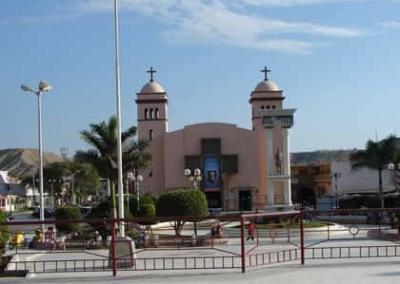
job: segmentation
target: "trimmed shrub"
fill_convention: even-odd
[[[93,208],[88,216],[88,219],[111,219],[113,214],[112,213],[112,199],[110,196],[107,200],[100,202],[97,206]],[[108,224],[96,223],[92,223],[91,226],[97,230],[101,234],[104,239],[106,236],[111,234],[111,226]],[[132,218],[132,214],[127,210],[126,203],[124,209],[125,209],[124,214],[126,219]],[[116,204],[116,212],[118,215],[118,204]],[[117,199],[116,202],[118,203]]]
[[[158,216],[208,216],[208,211],[207,200],[205,194],[198,190],[176,190],[164,194],[159,197],[157,204],[157,212]]]
[[[142,196],[140,196],[140,203],[141,207],[146,204],[150,204],[154,205],[155,208],[156,206],[157,198],[150,194],[145,194]],[[130,213],[134,216],[136,216],[137,208],[137,198],[135,197],[131,197],[129,201],[129,205]]]
[[[156,215],[156,208],[154,204],[147,203],[142,205],[137,213],[137,216],[140,217],[149,217],[154,218]]]
[[[78,220],[82,218],[79,208],[75,207],[61,207],[56,210],[55,214],[56,220],[67,220],[71,221]],[[80,229],[80,224],[78,223],[68,223],[66,224],[57,224],[56,226],[59,231],[68,232],[76,232]]]
[[[351,209],[370,208],[380,208],[380,202],[377,196],[365,195],[351,195],[353,196],[346,197],[339,200],[339,207],[343,209]]]
[[[394,195],[385,196],[385,208],[399,208],[400,206],[400,195],[396,195],[398,194]]]
[[[156,217],[156,208],[154,204],[148,203],[142,205],[136,215],[138,217],[145,217],[152,218]],[[151,225],[156,223],[158,222],[152,221],[138,221],[139,224],[144,225]]]
[[[164,194],[160,196],[157,202],[157,215],[164,217],[179,217],[188,216],[193,217],[208,216],[208,209],[207,200],[205,195],[202,191],[196,190],[178,190],[169,192]],[[174,226],[175,232],[179,236],[185,222],[176,220]]]

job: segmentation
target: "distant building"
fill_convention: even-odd
[[[315,198],[318,198],[335,195],[332,186],[332,176],[331,165],[330,161],[325,163],[297,164],[291,166],[292,178],[292,194],[293,202],[297,203],[301,203],[301,195],[308,194],[301,191],[307,190],[311,190]]]
[[[376,194],[378,191],[378,171],[366,167],[353,170],[350,159],[340,159],[329,162],[324,162],[304,164],[295,164],[291,166],[292,172],[292,195],[294,203],[301,203],[305,200],[308,205],[313,205],[317,204],[319,199],[336,198],[336,194],[338,198],[346,195],[357,194]],[[386,193],[395,192],[398,188],[395,183],[395,172],[385,169],[382,176],[383,182],[383,191]]]
[[[0,171],[0,210],[7,212],[12,212],[24,208],[31,207],[35,207],[35,201],[38,200],[38,195],[37,191],[34,191],[31,187],[22,185],[14,178],[10,176],[7,171]]]
[[[341,196],[348,194],[360,194],[377,193],[378,189],[378,171],[368,168],[361,168],[356,170],[352,170],[351,161],[347,160],[340,160],[332,162],[331,168],[333,173],[337,173],[341,176],[337,178],[337,187],[338,195]],[[394,181],[394,173],[388,170],[384,170],[382,175],[383,183],[383,192],[392,192],[396,190],[396,187]],[[333,180],[332,182],[333,190],[335,185]]]

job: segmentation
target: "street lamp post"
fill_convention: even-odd
[[[334,173],[333,176],[335,183],[335,205],[336,209],[339,208],[338,197],[338,187],[337,183],[338,179],[339,178],[341,177],[341,173]]]
[[[136,192],[137,206],[137,211],[141,210],[140,209],[140,194],[139,183],[143,181],[143,177],[142,175],[131,172],[128,172],[127,176],[129,181],[134,181],[135,185]]]
[[[43,146],[42,139],[42,107],[41,98],[43,94],[51,90],[51,86],[45,81],[40,81],[37,92],[30,87],[26,85],[21,85],[21,89],[24,91],[30,92],[36,95],[38,99],[38,133],[39,155],[39,179],[40,199],[40,221],[44,222],[44,207],[43,184],[43,149],[42,144]],[[44,232],[44,225],[42,222],[41,227],[42,232]]]
[[[400,181],[400,163],[396,163],[398,164],[392,162],[388,164],[388,170],[393,171],[394,173],[394,183],[396,191],[398,191],[399,190],[397,184],[398,186],[398,181]]]
[[[51,191],[50,193],[51,197],[51,205],[53,209],[55,207],[55,203],[54,188],[54,183],[60,183],[61,185],[62,181],[61,179],[56,180],[58,179],[48,179],[48,183],[50,184],[51,188],[50,187]]]
[[[195,170],[194,168],[193,174],[191,170],[192,169],[187,168],[185,169],[184,170],[184,175],[189,178],[189,180],[193,183],[193,187],[194,189],[198,189],[198,184],[202,179],[201,174],[201,170],[197,168]]]
[[[198,168],[194,169],[192,174],[192,172],[191,169],[187,168],[185,169],[184,170],[184,174],[187,178],[188,176],[189,181],[191,181],[193,185],[193,189],[197,190],[198,188],[198,182],[201,182],[202,178],[202,174],[200,169]],[[196,242],[197,242],[197,223],[198,222],[194,221],[194,234]]]

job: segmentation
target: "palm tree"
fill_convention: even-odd
[[[378,172],[378,196],[380,200],[381,204],[381,208],[384,208],[384,201],[383,186],[382,173],[384,169],[386,169],[388,163],[392,162],[394,160],[396,152],[396,137],[392,135],[380,141],[376,141],[368,140],[366,146],[366,150],[360,150],[355,152],[350,155],[350,160],[352,164],[352,169],[356,170],[365,167],[379,171]]]
[[[104,121],[97,124],[90,124],[89,130],[84,130],[80,132],[82,139],[94,148],[86,151],[77,151],[74,158],[77,161],[86,162],[92,164],[98,171],[100,176],[109,178],[111,185],[112,192],[113,208],[116,208],[115,203],[115,188],[117,181],[117,119],[115,116],[111,116],[107,122]],[[147,146],[147,143],[143,141],[135,141],[135,137],[137,133],[137,127],[131,127],[121,133],[122,146],[123,168],[124,172],[147,168],[151,159],[151,155],[145,151]]]

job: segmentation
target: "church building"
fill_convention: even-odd
[[[187,125],[183,128],[173,131],[168,131],[168,95],[164,88],[154,80],[155,69],[149,69],[150,79],[137,94],[137,120],[139,140],[149,141],[149,150],[152,156],[151,165],[147,170],[140,171],[144,181],[140,185],[141,194],[148,192],[157,195],[175,189],[195,187],[205,193],[208,201],[209,208],[221,208],[225,210],[247,210],[266,209],[291,206],[290,163],[289,130],[293,123],[293,114],[296,109],[283,109],[283,103],[284,99],[283,92],[276,83],[268,79],[269,70],[265,67],[262,71],[264,75],[263,79],[250,94],[249,100],[251,111],[252,129],[241,128],[233,124],[216,122]]]

